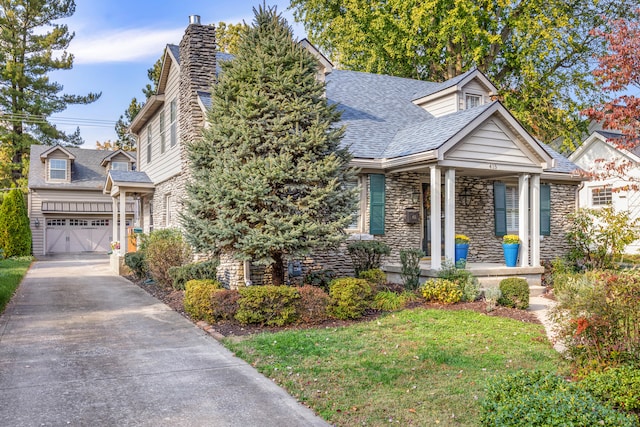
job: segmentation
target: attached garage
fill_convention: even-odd
[[[68,218],[48,218],[46,222],[45,238],[46,252],[50,254],[63,253],[98,252],[108,252],[110,249],[110,243],[112,239],[111,218],[90,219]]]

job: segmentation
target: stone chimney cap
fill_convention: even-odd
[[[189,24],[192,25],[199,25],[201,24],[201,20],[199,15],[190,15],[189,18]]]

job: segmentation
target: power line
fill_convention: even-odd
[[[0,121],[17,122],[25,122],[29,124],[44,124],[51,123],[63,125],[71,125],[95,127],[114,127],[117,122],[114,120],[109,120],[93,118],[82,118],[59,116],[51,116],[47,117],[43,115],[31,115],[23,113],[9,113],[7,114],[0,114]]]

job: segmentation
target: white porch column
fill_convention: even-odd
[[[119,235],[120,247],[120,256],[126,254],[128,244],[126,230],[126,193],[123,189],[120,192],[120,228],[119,226],[120,231]]]
[[[453,262],[455,261],[455,169],[447,169],[445,172],[445,228],[444,232],[445,244],[445,258]]]
[[[117,241],[119,240],[118,235],[118,228],[117,224],[118,216],[118,204],[117,199],[116,197],[112,197],[112,236],[111,241]]]
[[[534,267],[540,266],[540,206],[540,174],[533,174],[531,178],[531,228],[530,226],[531,234],[531,265]]]
[[[436,166],[430,166],[430,178],[431,226],[431,269],[441,269],[441,209],[441,176],[440,169]]]
[[[520,249],[520,266],[525,267],[529,265],[529,174],[521,174],[518,179],[519,201],[519,223],[518,227],[519,231],[519,237],[521,242]]]

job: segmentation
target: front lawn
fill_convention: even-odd
[[[27,257],[12,259],[0,259],[0,313],[3,312],[6,305],[10,300],[29,267],[31,263],[31,258]]]
[[[347,327],[289,331],[261,334],[242,339],[228,338],[223,341],[226,346],[313,409],[329,422],[338,426],[373,425],[441,425],[478,426],[480,409],[478,402],[484,396],[485,380],[498,374],[525,369],[556,370],[564,363],[548,342],[542,326],[470,311],[455,311],[432,309],[415,309],[390,314],[370,322],[355,324]]]

